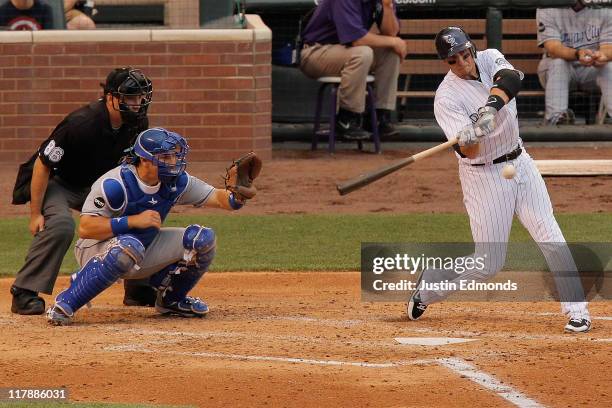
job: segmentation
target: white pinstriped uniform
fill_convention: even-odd
[[[540,247],[552,271],[575,271],[576,267],[563,235],[554,217],[552,205],[544,182],[532,159],[525,151],[512,162],[516,168],[516,176],[510,180],[504,179],[501,174],[504,163],[492,164],[493,160],[523,145],[519,133],[516,103],[513,99],[497,113],[494,131],[480,139],[480,152],[473,160],[459,157],[459,174],[466,208],[469,216],[471,229],[477,252],[486,247],[488,254],[486,267],[481,270],[474,270],[452,278],[483,281],[494,275],[503,267],[512,221],[515,213]],[[495,73],[502,69],[515,69],[498,50],[490,49],[477,53],[476,63],[482,80],[464,80],[449,71],[437,91],[434,104],[434,112],[437,121],[448,139],[455,137],[458,131],[476,121],[477,110],[486,104],[492,86]],[[563,312],[588,317],[586,302],[562,302]],[[443,299],[451,293],[449,291],[420,291],[421,299],[426,305]],[[444,271],[426,270],[425,280],[432,281],[448,279]],[[568,290],[582,290],[581,284]],[[489,163],[483,166],[471,166],[475,163]],[[500,244],[491,247],[490,243]]]

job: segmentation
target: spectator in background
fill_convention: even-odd
[[[388,137],[398,133],[390,123],[390,114],[396,105],[396,95],[400,64],[408,53],[406,43],[398,37],[399,25],[393,0],[321,0],[303,32],[304,47],[301,53],[300,69],[308,76],[314,78],[325,76],[341,76],[341,83],[339,89],[339,109],[337,121],[338,131],[344,137],[350,139],[360,139],[368,136],[361,129],[361,115],[365,108],[366,78],[371,71],[375,76],[375,96],[380,135]]]
[[[586,0],[577,0],[574,6],[565,8],[549,8],[537,10],[538,33],[538,45],[546,50],[538,68],[539,80],[545,89],[545,124],[549,125],[570,124],[574,123],[574,114],[568,107],[569,90],[577,89],[591,91],[600,89],[609,113],[612,117],[612,64],[608,63],[612,57],[612,9],[604,8],[585,7]]]
[[[77,29],[95,29],[96,27],[95,23],[91,17],[97,12],[94,8],[94,2],[91,0],[64,0],[64,7],[66,23],[66,28],[70,30]]]
[[[5,29],[18,31],[22,31],[26,30],[33,31],[44,29],[53,29],[53,18],[51,6],[44,0],[10,0],[0,5],[0,29]]]

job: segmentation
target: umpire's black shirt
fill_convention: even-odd
[[[108,112],[103,98],[79,109],[66,116],[54,130],[49,138],[40,146],[38,154],[42,162],[47,166],[52,169],[54,177],[59,177],[62,183],[69,187],[77,189],[88,188],[101,176],[109,170],[117,166],[121,158],[125,155],[124,151],[132,145],[138,133],[148,127],[148,120],[144,120],[139,126],[128,126],[124,124],[118,129],[112,129]]]

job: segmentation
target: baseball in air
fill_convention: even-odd
[[[516,169],[513,164],[508,163],[503,167],[502,171],[502,175],[504,178],[509,180],[515,177],[516,173]]]

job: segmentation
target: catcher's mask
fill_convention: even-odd
[[[130,67],[115,68],[107,77],[105,84],[101,84],[104,90],[104,94],[110,94],[118,100],[117,107],[113,100],[113,108],[120,112],[123,123],[134,124],[141,118],[145,117],[149,106],[152,100],[152,83],[144,74],[141,70]]]
[[[186,156],[189,150],[186,140],[180,134],[161,128],[151,128],[140,133],[137,138],[133,150],[133,154],[138,157],[152,162],[158,167],[158,176],[161,182],[172,186],[175,185],[177,179],[186,168],[187,165]]]
[[[441,59],[446,59],[464,50],[469,49],[473,58],[476,58],[476,49],[468,34],[460,27],[448,27],[443,29],[436,35],[435,42],[437,53]]]

